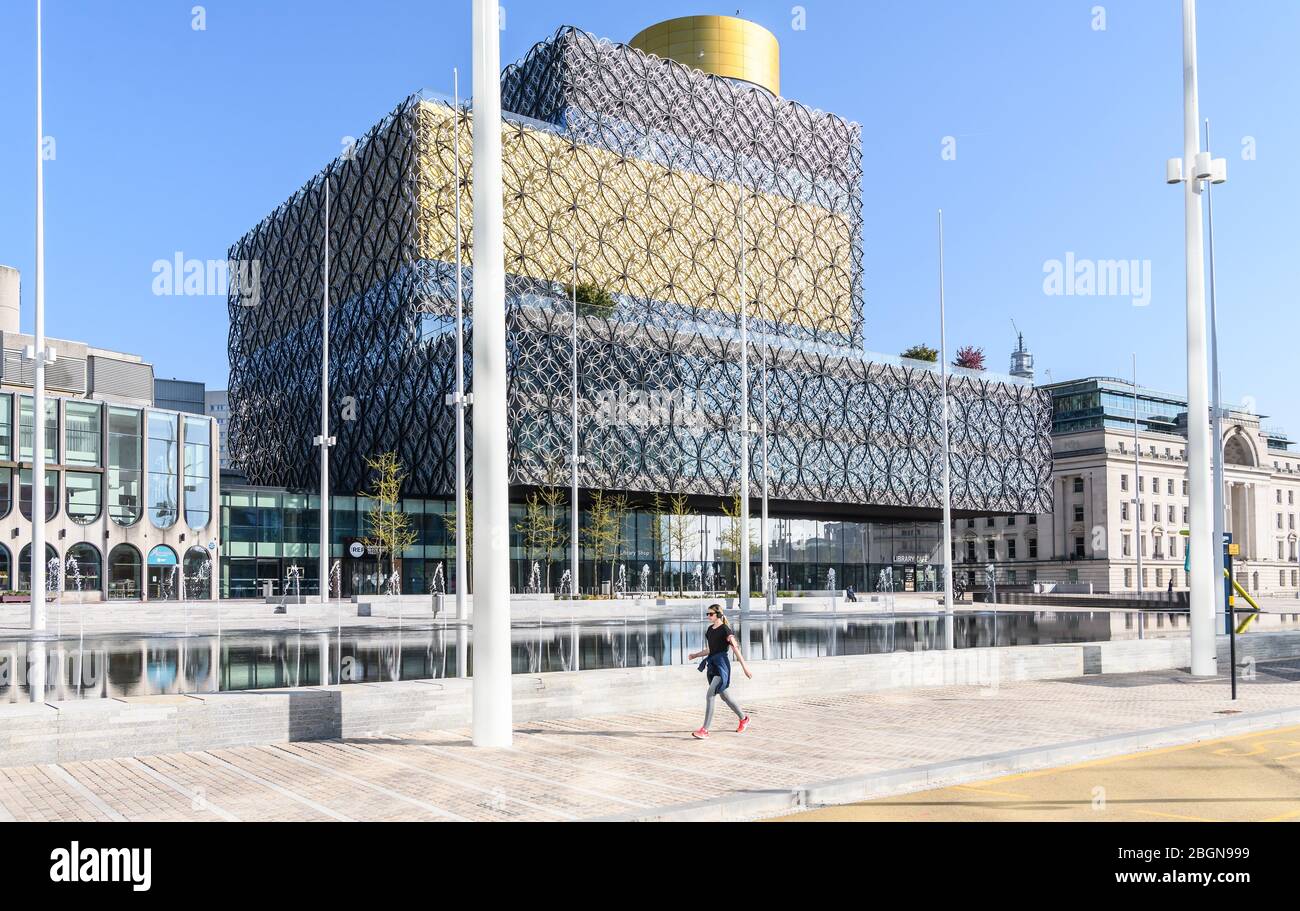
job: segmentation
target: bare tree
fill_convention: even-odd
[[[396,572],[401,553],[414,544],[418,535],[411,525],[410,517],[400,510],[400,495],[405,473],[396,452],[386,452],[376,457],[367,457],[366,464],[374,474],[371,491],[361,494],[366,498],[374,501],[374,507],[366,515],[367,534],[363,540],[365,547],[375,549],[382,565],[385,553],[389,557],[388,576]]]

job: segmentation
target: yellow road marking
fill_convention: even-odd
[[[1267,818],[1262,821],[1267,822],[1275,822],[1284,821],[1298,817],[1300,817],[1300,810],[1296,810],[1290,812]]]
[[[978,785],[956,785],[949,788],[952,790],[964,790],[973,791],[984,794],[1009,797],[1021,799],[1028,799],[1028,795],[1020,793],[996,790]]]
[[[1219,820],[1176,814],[1166,813],[1157,811],[1134,809],[1131,811],[1140,814],[1181,820],[1203,822],[1214,822]]]
[[[1139,759],[1212,746],[1216,744],[1233,742],[1263,735],[1279,733],[1278,731],[1258,731],[1249,733],[1148,750],[1116,756],[1099,758],[1065,766],[1028,771],[989,780],[989,784],[995,784],[1045,776],[1080,769],[1132,761]],[[1300,730],[1300,726],[1284,729],[1283,734]]]

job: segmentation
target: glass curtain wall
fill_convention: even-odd
[[[887,569],[896,591],[935,591],[943,583],[940,523],[857,522],[771,518],[768,530],[769,555],[779,590],[824,590],[833,571],[836,590],[853,585],[860,593],[877,590]],[[727,516],[691,514],[678,517],[636,509],[623,516],[616,551],[593,548],[590,515],[585,509],[581,517],[580,589],[588,593],[606,590],[612,579],[634,594],[645,584],[649,592],[736,590],[737,536]],[[275,491],[235,490],[221,494],[221,597],[260,598],[268,581],[275,596],[283,593],[291,566],[300,567],[303,594],[319,594],[317,575],[318,501],[313,496]],[[454,505],[444,500],[403,500],[401,506],[417,538],[403,554],[399,569],[403,594],[454,593]],[[343,596],[374,593],[382,588],[387,567],[362,547],[371,500],[339,496],[332,498],[332,564],[337,564]],[[523,504],[511,505],[512,586],[517,590],[559,591],[568,563],[568,508],[563,503],[550,514],[556,536],[548,554],[535,535],[525,534],[527,510]],[[757,516],[751,546],[752,589],[759,592],[761,569]]]

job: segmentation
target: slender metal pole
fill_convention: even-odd
[[[464,328],[462,186],[460,123],[462,113],[460,104],[458,69],[453,68],[454,114],[456,249],[455,253],[456,315],[456,386],[454,396],[456,447],[456,513],[455,536],[456,613],[458,622],[457,672],[461,679],[468,674],[468,657],[463,635],[467,616],[467,590],[469,585],[466,525],[468,521],[466,495],[465,417],[466,399],[464,375]]]
[[[760,540],[762,567],[762,584],[766,606],[775,604],[775,586],[771,574],[768,533],[769,525],[769,421],[768,398],[768,349],[766,344],[763,348],[762,377],[762,491]]]
[[[1136,591],[1138,598],[1138,628],[1139,638],[1144,638],[1144,611],[1141,603],[1143,594],[1142,557],[1143,538],[1142,525],[1142,483],[1140,469],[1139,412],[1139,397],[1135,351],[1132,355],[1134,423],[1133,432],[1134,456],[1134,495],[1132,501],[1134,505],[1135,535],[1134,545],[1136,558]]]
[[[44,206],[43,179],[43,124],[41,2],[37,0],[36,9],[36,164],[36,265],[35,339],[32,352],[34,368],[31,507],[32,513],[32,536],[30,565],[31,589],[30,625],[33,632],[46,629],[45,540],[46,536],[45,471],[45,317]],[[44,681],[44,663],[40,668],[42,688]]]
[[[745,188],[742,183],[739,212],[740,218],[740,275],[739,288],[741,361],[740,366],[740,491],[738,517],[739,597],[740,611],[749,610],[750,588],[750,567],[751,563],[749,526],[750,510],[750,468],[749,453],[750,435],[748,357],[748,331],[746,289]]]
[[[1139,390],[1137,378],[1136,353],[1132,353],[1134,425],[1133,431],[1135,488],[1133,501],[1135,506],[1135,547],[1137,574],[1136,581],[1136,591],[1140,599],[1143,593],[1142,560],[1142,480],[1140,472],[1139,409]]]
[[[573,265],[571,346],[571,450],[570,455],[571,471],[570,516],[570,594],[575,597],[579,591],[579,566],[580,548],[579,525],[580,516],[579,493],[579,468],[578,407],[578,311],[577,298],[578,266],[575,248]]]
[[[473,425],[474,581],[475,607],[473,622],[473,745],[500,748],[512,745],[510,608],[508,431],[507,422],[507,350],[506,345],[499,5],[497,0],[474,0],[473,33],[474,72],[473,87],[473,179],[474,209],[473,390],[475,413]]]
[[[330,209],[331,195],[329,175],[327,171],[324,183],[324,275],[322,285],[321,421],[321,431],[317,441],[320,448],[320,483],[319,556],[318,565],[320,600],[323,605],[329,601],[330,572],[329,565],[331,553],[329,455],[332,442],[329,424],[329,330],[330,308]]]
[[[1215,244],[1212,193],[1212,181],[1205,181],[1205,190],[1208,222],[1210,298],[1210,324],[1212,413],[1213,505],[1213,535],[1217,566],[1221,564],[1225,538],[1224,475],[1223,452],[1221,380],[1218,353],[1218,328],[1215,271]],[[1226,584],[1219,584],[1216,588],[1215,607],[1216,613],[1221,606],[1224,611],[1227,633],[1234,635],[1233,618],[1228,609],[1228,593]],[[1210,122],[1208,117],[1205,121],[1205,149],[1210,150]],[[1235,695],[1235,671],[1234,667],[1234,699]]]
[[[1215,676],[1217,667],[1215,627],[1216,551],[1211,540],[1213,529],[1209,426],[1209,397],[1207,373],[1203,230],[1200,181],[1194,179],[1195,161],[1200,142],[1195,0],[1183,0],[1184,116],[1184,167],[1188,177],[1184,182],[1186,261],[1186,317],[1188,402],[1189,546],[1194,559],[1189,560],[1190,584],[1191,671],[1194,676]]]
[[[943,543],[945,622],[945,647],[951,650],[955,646],[954,615],[953,553],[952,531],[949,408],[949,379],[946,349],[946,308],[944,280],[944,247],[943,216],[941,208],[938,212],[940,345],[941,384],[942,464],[943,504]]]

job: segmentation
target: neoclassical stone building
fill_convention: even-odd
[[[1181,397],[1139,387],[1135,401],[1132,383],[1121,380],[1096,377],[1044,386],[1054,397],[1052,512],[1038,515],[956,520],[954,524],[955,566],[970,585],[985,586],[985,565],[995,563],[1000,583],[1018,585],[1038,581],[1091,583],[1095,592],[1137,592],[1139,579],[1145,591],[1185,590],[1187,582],[1184,569],[1188,505],[1186,443],[1187,402]],[[1241,551],[1233,572],[1252,594],[1274,597],[1300,597],[1300,566],[1297,562],[1297,522],[1300,517],[1300,454],[1283,432],[1261,424],[1260,414],[1233,410],[1223,420],[1226,528]],[[1138,424],[1136,461],[1134,449],[1134,415]]]

